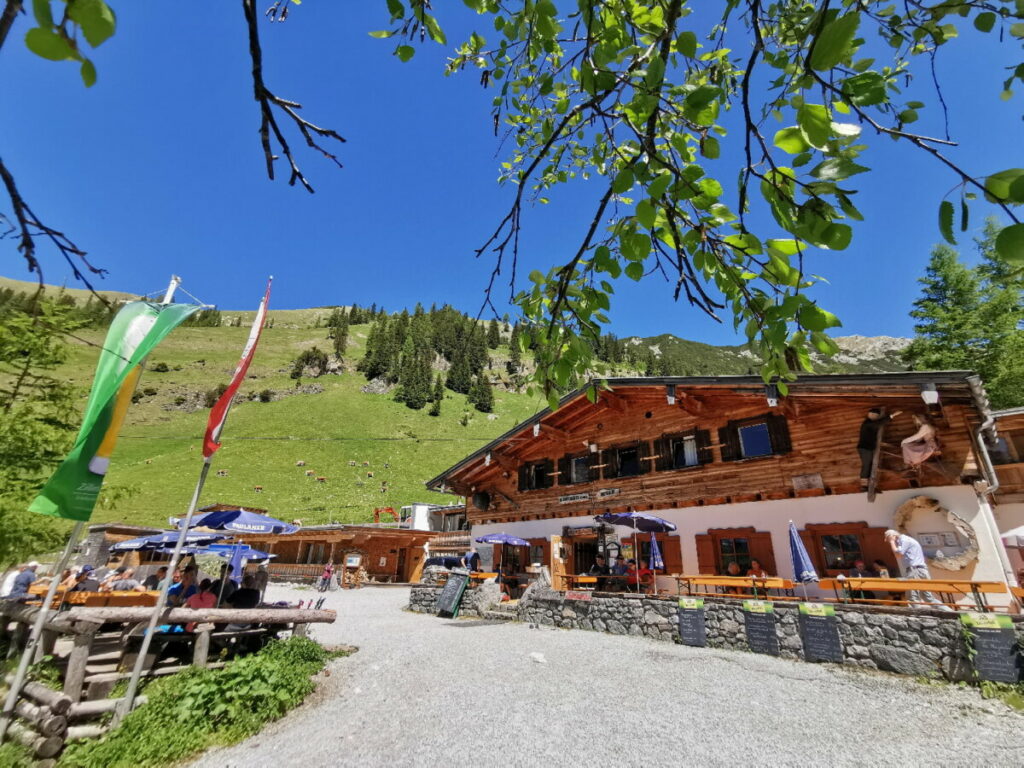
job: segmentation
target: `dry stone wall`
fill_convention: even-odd
[[[836,623],[843,651],[843,664],[935,679],[970,680],[972,673],[961,624],[955,612],[835,605]],[[589,600],[568,600],[563,593],[541,587],[530,587],[518,604],[518,620],[533,624],[647,637],[661,641],[680,642],[676,597],[596,596]],[[704,603],[707,646],[749,652],[741,600],[707,597]],[[780,656],[797,659],[804,658],[797,603],[776,602],[773,606]],[[493,593],[474,594],[491,585],[466,591],[461,616],[482,616],[498,599]],[[413,586],[409,610],[433,613],[440,588]],[[1013,617],[1018,640],[1024,646],[1024,618]]]

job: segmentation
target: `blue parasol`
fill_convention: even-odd
[[[650,561],[650,568],[653,570],[663,570],[665,566],[655,534],[651,532]]]
[[[496,544],[514,546],[529,546],[529,542],[523,539],[503,533],[496,533],[494,534],[488,534],[477,538],[475,542],[494,545]],[[500,573],[500,562],[498,569]]]
[[[178,532],[167,532],[158,534],[130,539],[116,543],[109,548],[114,551],[136,551],[157,550],[167,547],[173,548],[179,536]],[[226,538],[223,534],[193,532],[186,534],[186,545],[201,546]]]
[[[242,533],[261,534],[292,534],[298,531],[299,527],[264,515],[240,508],[236,509],[213,511],[193,518],[190,527],[195,528],[204,528]],[[184,522],[178,518],[170,518],[171,524],[179,528]]]
[[[595,516],[596,521],[614,525],[630,527],[634,530],[634,540],[640,531],[654,533],[676,531],[677,525],[648,513],[638,512],[625,512],[617,513],[608,512]],[[655,541],[651,554],[653,560],[656,545]],[[657,585],[655,577],[654,582],[654,590],[657,595]],[[657,558],[661,558],[659,550]]]
[[[818,583],[819,577],[794,523],[790,520],[789,529],[790,547],[794,573],[794,579],[804,585],[805,600],[807,598],[806,583]]]

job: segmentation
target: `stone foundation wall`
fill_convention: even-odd
[[[466,589],[461,602],[459,612],[460,616],[480,617],[488,610],[499,603],[501,595],[499,584],[483,584],[477,587]],[[411,589],[409,607],[409,611],[434,614],[437,610],[436,604],[443,587],[427,585],[414,585]]]

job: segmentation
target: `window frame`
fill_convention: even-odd
[[[552,481],[553,473],[547,468],[553,463],[548,459],[539,459],[541,460],[527,461],[523,462],[520,466],[520,473],[519,492],[526,493],[546,489],[552,487]],[[533,483],[532,487],[525,482],[527,478],[532,479]],[[539,479],[538,473],[543,473]]]
[[[787,454],[792,451],[788,421],[784,415],[768,412],[757,416],[730,421],[719,429],[719,443],[723,461],[754,461]],[[743,443],[740,430],[764,424],[771,452],[749,456],[743,455]]]
[[[614,447],[615,455],[615,479],[625,479],[639,476],[644,474],[643,467],[643,459],[641,447],[639,443],[632,443]],[[636,455],[636,471],[628,474],[622,474],[622,463],[621,456],[623,451],[634,451]]]

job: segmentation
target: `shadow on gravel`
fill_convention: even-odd
[[[509,622],[498,620],[467,620],[463,621],[454,622],[444,625],[450,628],[468,628],[484,626],[503,625],[509,623]]]

